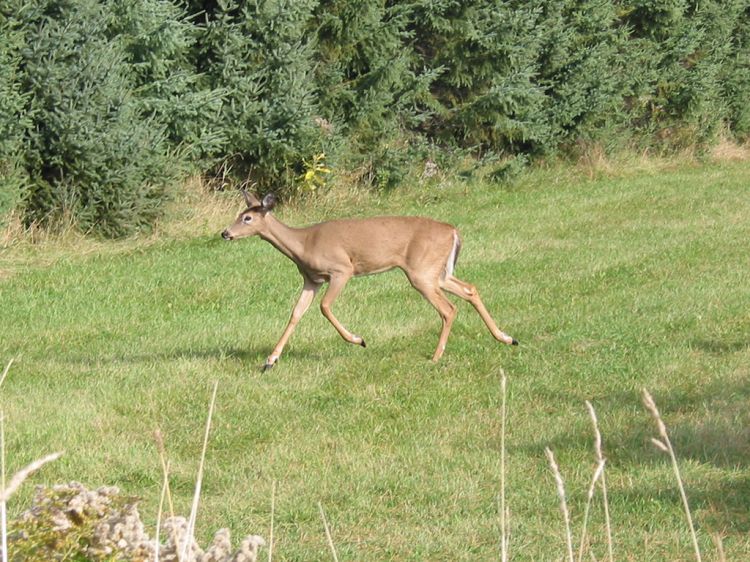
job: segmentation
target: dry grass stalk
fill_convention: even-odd
[[[507,562],[508,558],[508,542],[507,523],[505,499],[505,439],[506,417],[506,377],[505,373],[501,368],[501,422],[500,451],[500,515],[501,537],[501,562]]]
[[[205,429],[203,445],[196,483],[194,496],[187,528],[181,553],[180,559],[184,560],[186,556],[188,547],[193,541],[198,507],[201,490],[207,446],[218,386],[218,380],[214,386]]]
[[[7,562],[7,511],[6,500],[0,501],[0,548],[2,548],[2,562]],[[5,449],[4,426],[4,411],[0,411],[0,494],[4,495],[5,491]],[[14,360],[11,358],[0,377],[0,387],[1,387]]]
[[[671,460],[672,466],[678,485],[690,531],[697,562],[702,562],[702,558],[687,498],[675,453],[670,440],[668,436],[666,426],[662,420],[657,407],[650,393],[644,388],[642,391],[642,397],[644,405],[656,422],[660,439],[651,438],[655,446],[669,455]]]
[[[8,373],[10,368],[14,361],[14,359],[11,359],[8,363],[3,371],[2,375],[0,377],[0,387],[1,387]]]
[[[575,562],[573,551],[572,537],[570,525],[570,517],[565,494],[564,483],[552,451],[547,447],[545,452],[555,479],[558,494],[560,501],[560,507],[563,515],[565,526],[568,557],[569,562]]]
[[[31,463],[16,473],[11,479],[7,487],[4,488],[0,494],[0,502],[6,502],[18,489],[21,485],[30,475],[38,470],[43,466],[48,463],[58,459],[64,452],[57,452],[45,456]]]
[[[581,536],[579,546],[579,552],[578,557],[579,561],[583,560],[584,551],[587,541],[587,527],[590,509],[596,486],[604,471],[605,461],[598,461],[587,495],[587,503],[585,507]]]
[[[614,562],[612,533],[608,501],[605,472],[604,467],[606,460],[603,454],[602,445],[602,440],[598,425],[598,419],[595,411],[590,401],[585,401],[593,425],[595,437],[594,445],[597,461],[602,465],[601,478],[602,495],[604,504],[605,526],[607,535],[608,557],[609,562]]]
[[[6,501],[0,502],[0,548],[2,548],[2,562],[7,562],[7,516]],[[4,411],[0,411],[0,494],[4,494],[5,488],[5,448],[4,425]],[[7,372],[7,367],[0,384],[1,385]]]
[[[168,476],[168,463],[166,457],[166,450],[163,435],[160,429],[158,427],[154,432],[154,438],[160,458],[160,462],[165,480],[167,484],[166,489],[166,498],[169,509],[170,517],[175,518],[175,513],[174,508]]]
[[[159,562],[160,540],[160,528],[165,498],[169,487],[168,470],[168,463],[164,470],[162,490],[161,491],[156,523],[155,536],[155,548],[154,555],[155,557],[154,562]]]
[[[726,557],[723,546],[723,541],[721,533],[713,533],[712,538],[717,550],[718,560],[720,562],[726,562]]]
[[[169,509],[170,518],[174,519],[175,514],[169,482],[169,464],[166,458],[166,450],[163,435],[158,427],[154,432],[153,436],[158,449],[165,485],[162,494],[165,494]],[[173,544],[178,545],[177,528],[173,526],[171,529]],[[159,513],[159,518],[161,517],[164,506],[160,504]],[[176,551],[178,562],[181,562],[179,548]],[[158,546],[159,522],[157,519],[157,544]],[[158,562],[158,551],[157,553],[157,562]]]
[[[7,562],[7,511],[6,500],[0,501],[0,547],[2,550],[2,562]],[[5,494],[5,449],[4,426],[4,412],[0,410],[0,494]],[[6,366],[0,378],[0,387],[1,387],[8,373],[10,368],[13,363],[13,359],[11,359]]]
[[[319,502],[318,505],[324,528],[328,544],[331,550],[334,562],[338,562],[338,557],[335,548],[327,522],[323,508],[322,503]]]
[[[272,484],[271,512],[271,520],[269,536],[269,543],[268,562],[272,562],[272,558],[274,542],[274,527],[275,507],[276,485],[276,480],[274,480]]]

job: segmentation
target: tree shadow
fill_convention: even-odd
[[[716,381],[694,389],[679,389],[654,396],[681,467],[689,465],[691,474],[713,474],[709,479],[688,481],[686,485],[692,509],[699,511],[701,523],[712,530],[750,531],[750,516],[747,510],[747,499],[750,495],[750,409],[746,406],[750,401],[750,380]],[[640,393],[634,390],[616,393],[597,398],[594,403],[599,420],[607,466],[625,474],[638,474],[647,466],[668,466],[669,458],[654,446],[651,439],[659,437],[656,422],[642,405]],[[514,449],[543,460],[545,447],[551,447],[555,452],[574,451],[577,459],[581,453],[589,455],[594,466],[593,431],[585,409],[581,403],[581,415],[577,420],[561,425],[556,434],[546,439],[529,436]],[[681,502],[675,485],[665,483],[635,490],[626,487],[615,492],[625,502],[663,501],[677,504]],[[580,402],[580,397],[572,391],[568,397],[557,396],[558,401]],[[619,420],[614,430],[609,428],[608,418]],[[513,454],[513,447],[509,447],[509,454]]]
[[[729,354],[750,349],[750,341],[746,340],[733,340],[735,341],[719,339],[710,340],[704,339],[698,339],[690,341],[690,348],[697,349],[715,355]]]
[[[661,391],[653,396],[667,426],[670,437],[683,457],[720,466],[750,466],[750,407],[750,379],[729,381],[719,380],[696,387],[670,389],[668,393]],[[650,438],[657,436],[656,424],[643,405],[640,391],[610,392],[591,400],[597,412],[604,440],[619,451],[618,459],[629,462],[640,458],[644,450],[653,449]],[[551,439],[526,442],[529,448],[542,449],[546,446],[581,448],[590,447],[593,435],[580,392],[573,390],[568,394],[557,391],[543,400],[580,405],[580,419],[587,422],[580,434],[564,429]],[[607,434],[607,418],[625,419],[628,424],[617,431]]]
[[[747,509],[747,499],[750,495],[750,474],[720,483],[714,482],[710,483],[689,481],[684,482],[689,507],[695,523],[698,529],[702,528],[709,533],[721,532],[738,533],[747,533],[750,529],[750,513]],[[628,505],[646,505],[655,501],[659,503],[677,506],[682,510],[682,501],[676,480],[669,484],[657,485],[640,483],[636,486],[623,489],[609,489],[611,501]]]

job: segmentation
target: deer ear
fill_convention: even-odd
[[[277,197],[273,193],[269,193],[263,198],[262,202],[262,206],[265,211],[271,211],[276,205],[277,201]]]
[[[242,189],[242,193],[246,202],[248,208],[250,208],[261,205],[261,204],[257,197],[253,194],[249,193],[246,189]]]

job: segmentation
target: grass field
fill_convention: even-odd
[[[35,484],[78,480],[92,487],[109,483],[142,498],[141,515],[154,524],[162,474],[151,432],[159,426],[165,436],[178,512],[188,514],[213,381],[219,385],[198,522],[201,543],[225,525],[237,536],[253,533],[269,536],[272,482],[277,481],[274,560],[331,560],[317,504],[323,504],[340,560],[499,560],[500,370],[508,376],[507,473],[512,560],[557,560],[565,558],[564,529],[544,447],[553,449],[566,484],[576,541],[595,460],[585,399],[596,407],[608,459],[607,476],[616,560],[691,560],[690,538],[669,460],[649,442],[657,430],[639,400],[641,387],[650,389],[671,432],[706,561],[719,559],[712,536],[721,535],[727,560],[750,560],[750,167],[743,162],[648,167],[589,178],[577,168],[534,171],[510,187],[468,182],[414,189],[380,198],[359,195],[348,201],[326,199],[309,210],[282,207],[276,215],[295,226],[343,215],[422,214],[457,224],[465,241],[456,275],[475,284],[500,327],[521,341],[517,349],[497,344],[468,304],[462,302],[443,361],[431,364],[440,318],[398,272],[352,280],[335,306],[337,317],[369,342],[366,349],[344,343],[314,306],[300,324],[275,370],[263,374],[259,369],[283,329],[302,283],[294,265],[258,238],[226,244],[217,233],[235,217],[215,213],[182,238],[173,235],[114,243],[19,243],[3,250],[0,266],[0,364],[16,358],[2,389],[9,472],[55,449],[66,454],[33,478]],[[606,557],[601,498],[596,496],[589,525],[592,551],[599,561]],[[32,493],[29,483],[10,507],[17,514]],[[192,221],[201,209],[184,209]]]

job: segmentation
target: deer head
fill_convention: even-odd
[[[255,195],[250,193],[243,189],[242,192],[248,207],[240,213],[234,223],[222,232],[221,235],[225,240],[232,240],[252,236],[258,234],[264,227],[266,215],[275,207],[277,200],[276,196],[271,193],[267,194],[261,201]]]

